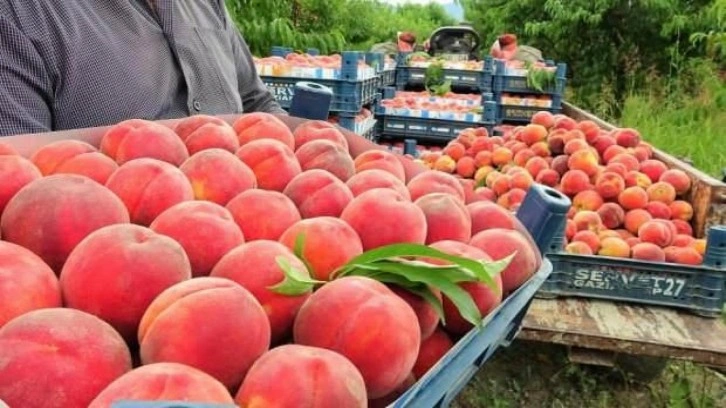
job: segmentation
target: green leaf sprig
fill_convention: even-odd
[[[555,72],[535,67],[530,61],[525,62],[525,67],[527,71],[527,86],[543,93],[548,88],[555,85]]]

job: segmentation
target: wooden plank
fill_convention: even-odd
[[[692,181],[692,188],[687,198],[694,208],[694,215],[692,223],[695,235],[700,238],[704,237],[709,227],[715,225],[726,225],[726,184],[673,156],[658,149],[654,149],[654,156],[665,163],[670,168],[677,168],[688,174]],[[590,120],[596,123],[603,129],[611,130],[617,127],[605,121],[588,112],[563,101],[563,113],[577,120]]]
[[[695,316],[685,312],[654,307],[646,307],[603,301],[584,299],[534,299],[528,313],[525,318],[519,338],[606,351],[637,355],[644,355],[688,360],[716,367],[726,367],[726,324],[720,319],[709,319]]]

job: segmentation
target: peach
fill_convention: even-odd
[[[231,280],[212,277],[200,277],[182,282],[168,288],[155,298],[146,310],[140,323],[138,334],[141,361],[144,365],[162,362],[180,363],[196,368],[210,375],[230,389],[238,387],[252,364],[269,349],[270,341],[270,325],[264,309],[249,291]],[[222,339],[224,347],[219,346]]]
[[[607,162],[607,164],[614,163],[618,163],[622,164],[626,167],[628,171],[638,171],[640,167],[640,162],[633,156],[627,153],[620,153]]]
[[[0,155],[19,155],[19,154],[15,148],[9,144],[2,142],[0,142]]]
[[[577,122],[573,119],[564,115],[555,115],[555,120],[554,129],[562,129],[571,130],[576,128]]]
[[[498,147],[493,150],[492,155],[492,161],[493,165],[498,166],[502,166],[509,163],[513,160],[513,152],[509,149],[505,147]]]
[[[283,143],[290,149],[295,150],[295,139],[289,127],[281,120],[272,114],[261,112],[255,112],[241,115],[233,124],[240,146],[242,146],[254,140],[263,139],[274,139]]]
[[[176,133],[184,143],[190,155],[192,155],[206,149],[215,148],[222,149],[234,153],[239,149],[239,142],[235,130],[226,122],[222,119],[214,116],[198,114],[188,117],[178,122],[174,128]]]
[[[608,203],[604,203],[597,211],[597,212],[601,219],[604,226],[609,229],[615,229],[621,226],[625,220],[626,214],[622,207],[615,203],[610,202]]]
[[[601,230],[597,235],[600,240],[602,240],[609,237],[614,237],[618,238],[627,239],[627,237],[623,237],[618,231],[610,230]]]
[[[513,189],[517,189],[528,190],[534,181],[533,177],[531,176],[529,172],[525,171],[520,171],[513,175],[511,179],[511,185]]]
[[[0,328],[15,317],[37,309],[61,307],[61,294],[58,280],[53,270],[31,251],[13,243],[0,241],[0,283]]]
[[[626,210],[631,210],[636,209],[645,208],[648,203],[649,198],[647,192],[642,187],[627,187],[623,192],[619,194],[618,199],[619,204]]]
[[[669,246],[669,247],[664,248],[665,258],[666,258],[666,262],[671,263],[675,263],[676,253],[678,251],[678,247],[673,246]]]
[[[707,243],[706,239],[697,239],[688,246],[694,249],[702,256],[706,255],[705,254]]]
[[[678,230],[676,226],[672,221],[668,220],[659,219],[655,219],[652,221],[657,222],[663,224],[671,233],[671,237],[674,238],[678,234]]]
[[[475,156],[479,153],[485,151],[491,152],[493,147],[493,143],[489,137],[477,137],[473,142],[471,148],[472,152]]]
[[[140,158],[123,164],[110,176],[106,184],[107,188],[120,198],[128,210],[132,222],[142,225],[148,225],[160,214],[167,209],[181,202],[194,200],[194,191],[186,176],[182,171],[170,164],[159,160],[148,158]]]
[[[312,120],[303,123],[296,128],[293,133],[295,141],[295,151],[307,143],[316,140],[327,140],[335,143],[342,147],[347,153],[349,146],[347,140],[340,130],[334,125],[326,121],[320,120]]]
[[[682,247],[686,247],[691,245],[695,240],[695,238],[689,235],[679,233],[675,236],[671,245],[673,246]]]
[[[554,158],[550,166],[553,169],[558,172],[561,176],[565,174],[569,169],[568,164],[569,156],[562,155]]]
[[[468,205],[473,202],[482,201],[495,201],[496,197],[496,193],[488,187],[479,187],[474,190],[474,194],[471,202],[467,202]]]
[[[669,230],[667,226],[654,220],[645,223],[638,229],[638,237],[643,242],[649,242],[657,245],[661,247],[665,247],[670,246],[674,237],[671,230]]]
[[[467,205],[467,209],[471,218],[472,226],[472,235],[488,229],[515,229],[515,218],[513,214],[495,203],[489,202],[477,202]]]
[[[565,144],[564,137],[565,133],[563,132],[553,131],[555,132],[550,133],[547,139],[548,148],[553,155],[559,155],[564,153],[564,148]]]
[[[639,187],[645,189],[652,185],[652,183],[647,175],[637,171],[628,171],[625,176],[625,183],[626,187]]]
[[[354,197],[347,185],[331,173],[320,169],[312,169],[303,172],[292,179],[283,192],[297,206],[302,218],[311,218],[321,216],[330,216],[335,217],[339,216]]]
[[[188,179],[194,192],[194,199],[199,200],[206,200],[224,206],[237,195],[247,190],[258,187],[255,174],[252,169],[232,153],[222,149],[207,149],[194,154],[178,168],[183,172]]]
[[[300,165],[303,171],[315,169],[326,170],[344,182],[345,182],[356,173],[354,162],[346,149],[339,144],[328,140],[312,140],[299,147],[295,154]]]
[[[321,287],[305,302],[299,312],[294,325],[294,341],[298,344],[324,348],[337,352],[350,360],[361,373],[365,382],[368,398],[373,399],[385,396],[393,391],[405,381],[412,369],[418,354],[421,336],[416,314],[410,306],[382,283],[363,277],[352,276],[337,279]],[[387,339],[384,343],[378,340],[383,336]]]
[[[581,255],[594,255],[592,248],[586,243],[581,241],[576,241],[570,243],[565,246],[565,252],[570,254]]]
[[[294,152],[286,145],[278,140],[270,139],[260,139],[249,142],[236,151],[236,156],[251,169],[254,174],[257,181],[257,187],[263,189],[281,192],[293,178],[302,172],[301,166]]]
[[[605,167],[605,171],[607,172],[611,172],[615,173],[619,175],[624,179],[628,173],[628,169],[627,168],[624,164],[620,163],[608,163]]]
[[[661,202],[657,201],[651,201],[645,206],[645,210],[649,212],[653,217],[652,218],[669,220],[671,217],[671,210],[669,206]]]
[[[440,322],[440,317],[432,305],[422,297],[396,285],[389,285],[389,288],[409,305],[414,311],[417,317],[421,333],[421,339],[424,340],[430,337],[434,331],[438,326]],[[435,296],[442,301],[440,292],[437,290],[433,290]],[[456,241],[439,241],[439,243],[453,242]]]
[[[138,325],[144,312],[154,298],[167,288],[177,283],[191,278],[191,268],[188,257],[180,244],[171,238],[157,233],[145,227],[129,224],[118,224],[99,229],[89,235],[70,253],[60,275],[60,282],[65,305],[95,315],[112,325],[130,344],[134,342]]]
[[[588,120],[583,120],[578,123],[576,128],[584,133],[585,137],[588,143],[592,143],[600,134],[600,128],[595,122]]]
[[[676,248],[673,252],[673,262],[680,264],[687,265],[701,265],[703,262],[703,257],[695,248],[691,247],[684,247],[682,248]]]
[[[604,204],[604,200],[599,193],[593,190],[586,190],[580,192],[573,197],[572,203],[573,207],[578,211],[586,210],[591,211],[596,211]]]
[[[665,262],[666,258],[664,250],[659,246],[649,242],[642,242],[632,246],[632,251],[631,256],[633,259],[649,261],[660,262]]]
[[[470,178],[474,176],[476,169],[475,162],[473,158],[466,156],[468,157],[463,157],[457,162],[456,167],[456,173],[460,176],[466,178]]]
[[[671,169],[664,172],[660,177],[658,181],[667,183],[673,186],[676,192],[676,194],[680,196],[686,194],[690,190],[691,184],[691,180],[689,176],[683,171],[678,169]]]
[[[278,347],[267,352],[258,359],[250,370],[235,398],[235,402],[243,407],[263,406],[268,407],[290,407],[294,406],[367,408],[366,384],[362,375],[349,359],[338,353],[322,348],[291,344]],[[280,384],[276,388],[270,384]]]
[[[599,160],[596,153],[591,149],[582,149],[584,150],[579,150],[571,154],[568,160],[568,167],[572,170],[580,170],[584,172],[589,176],[593,176],[597,173]]]
[[[564,147],[564,151],[565,155],[571,155],[578,151],[589,151],[590,148],[586,141],[582,139],[573,139],[566,143]]]
[[[394,154],[383,150],[369,150],[355,157],[354,163],[356,174],[368,170],[377,169],[389,172],[395,176],[403,182],[406,182],[406,177],[403,165]]]
[[[536,177],[536,182],[550,187],[555,187],[560,181],[560,176],[558,172],[554,170],[550,169],[545,169],[539,173]]]
[[[612,257],[629,258],[631,251],[630,245],[622,239],[613,237],[608,237],[601,241],[601,247],[599,251],[598,250],[598,255]]]
[[[211,376],[197,369],[186,365],[175,363],[156,363],[139,367],[119,377],[106,387],[90,404],[87,408],[108,408],[118,401],[140,400],[147,401],[203,401],[209,403],[231,404],[235,402],[229,392],[222,384]]]
[[[109,178],[119,167],[117,163],[107,156],[99,152],[90,152],[86,153],[82,153],[66,160],[53,171],[53,174],[75,174],[85,176],[101,184],[105,184]]]
[[[675,200],[676,196],[676,191],[672,185],[664,182],[656,182],[647,188],[647,193],[650,201],[658,201],[663,203],[669,205]]]
[[[454,159],[447,155],[443,155],[437,159],[433,166],[433,169],[442,172],[452,174],[456,171],[457,162]]]
[[[648,176],[652,183],[658,182],[662,174],[668,170],[667,166],[663,162],[656,160],[649,159],[644,161],[640,163],[639,171],[644,174]]]
[[[494,260],[501,260],[515,253],[511,262],[501,273],[503,292],[510,293],[526,282],[540,267],[542,260],[540,253],[522,232],[502,229],[488,229],[473,236],[470,245],[482,250]]]
[[[443,193],[432,193],[423,196],[416,200],[414,203],[422,209],[426,218],[427,229],[426,244],[430,244],[438,241],[447,240],[466,242],[471,238],[472,225],[471,218],[463,201],[449,194]]]
[[[541,125],[537,124],[530,124],[525,126],[520,135],[521,141],[525,143],[529,146],[542,141],[546,138],[548,133],[547,128]]]
[[[464,178],[458,178],[458,180],[464,190],[465,198],[464,202],[467,204],[474,201],[474,190],[476,187],[476,181],[472,179]]]
[[[624,225],[628,232],[633,234],[637,234],[641,226],[647,222],[651,221],[653,218],[650,213],[643,209],[633,209],[626,213],[624,221]]]
[[[629,147],[633,148],[637,146],[641,142],[641,138],[640,134],[637,130],[629,128],[622,128],[613,130],[612,135],[616,140],[617,144],[623,147],[629,148]]]
[[[100,151],[113,159],[120,165],[132,160],[142,158],[148,158],[166,162],[178,166],[188,159],[189,153],[183,142],[172,129],[161,124],[146,120],[138,119],[129,119],[121,122],[109,128],[102,138],[100,145]]]
[[[475,154],[475,164],[477,168],[481,168],[486,166],[490,166],[493,164],[492,157],[492,152],[490,151],[481,151]]]
[[[618,229],[614,231],[621,237],[621,238],[626,239],[635,237],[635,235],[626,229]]]
[[[563,175],[561,181],[561,189],[564,194],[571,196],[575,196],[576,194],[591,188],[590,178],[586,173],[580,170],[570,170]]]
[[[354,197],[356,197],[369,190],[377,188],[388,188],[393,190],[404,196],[404,198],[410,199],[410,194],[405,184],[399,179],[389,172],[377,169],[371,169],[357,174],[350,178],[346,183],[350,189]]]
[[[446,146],[443,151],[444,155],[451,157],[455,161],[457,161],[464,156],[466,149],[464,145],[458,142],[453,141]]]
[[[592,146],[598,153],[603,160],[603,161],[607,162],[607,159],[605,159],[605,152],[612,146],[616,145],[616,141],[611,137],[607,135],[600,135],[593,140],[591,144]]]
[[[600,248],[600,238],[597,233],[590,230],[581,230],[575,234],[571,241],[572,243],[577,242],[582,242],[588,245],[593,253],[596,253]]]
[[[574,220],[570,219],[567,219],[565,225],[565,234],[566,240],[570,241],[578,231],[578,229],[577,225]]]
[[[502,195],[498,199],[496,203],[510,211],[515,211],[521,204],[523,202],[527,192],[525,190],[518,188],[514,188]]]
[[[450,175],[435,171],[426,171],[415,176],[408,182],[407,186],[412,200],[416,200],[424,195],[432,193],[446,193],[451,194],[463,201],[465,197],[463,188],[456,178]]]
[[[639,145],[634,148],[630,148],[627,150],[631,150],[634,157],[635,157],[641,162],[651,159],[652,155],[652,151],[644,147]]]
[[[528,171],[531,176],[535,178],[542,172],[549,169],[549,166],[546,160],[540,157],[532,157],[525,163],[524,168]]]
[[[163,212],[151,223],[150,228],[155,232],[172,238],[182,246],[189,259],[193,277],[209,275],[213,267],[225,254],[245,241],[243,233],[233,217],[230,211],[220,205],[205,201],[186,201],[173,206]]]
[[[503,175],[496,178],[491,185],[491,189],[499,196],[500,196],[508,192],[512,187],[512,177],[508,175]]]
[[[276,241],[257,240],[236,247],[221,258],[212,271],[210,276],[229,279],[239,284],[250,292],[262,306],[269,319],[271,331],[271,340],[273,344],[278,344],[290,335],[295,317],[299,309],[312,292],[312,288],[302,293],[291,295],[277,293],[271,289],[275,285],[282,283],[286,278],[280,262],[284,259],[288,267],[297,271],[299,275],[309,279],[310,275],[304,263],[294,255],[291,249]]]
[[[40,172],[44,175],[54,174],[57,168],[65,162],[80,154],[93,152],[97,152],[97,149],[88,143],[78,140],[61,140],[45,145],[34,152],[30,159]]]
[[[18,155],[2,155],[0,158],[0,215],[2,215],[4,209],[10,200],[24,187],[32,182],[41,178],[42,174],[30,160]]]
[[[609,164],[615,157],[628,151],[625,148],[616,144],[606,148],[602,155],[604,162]]]
[[[68,255],[78,243],[95,230],[109,225],[129,222],[129,214],[122,201],[106,188],[86,177],[74,175],[53,175],[33,181],[20,190],[7,204],[0,220],[0,227],[3,239],[25,247],[39,256],[58,274]]]
[[[639,238],[632,236],[631,237],[625,238],[623,238],[627,244],[631,247],[631,250],[636,245],[641,243],[642,242]]]
[[[595,189],[604,199],[613,199],[618,197],[622,193],[625,188],[625,182],[622,176],[614,172],[606,171],[596,178]]]
[[[595,232],[599,232],[603,227],[602,221],[598,213],[594,211],[583,210],[578,212],[574,215],[573,220],[575,223],[578,231],[589,230]]]
[[[691,204],[686,201],[680,200],[676,200],[669,204],[669,207],[671,215],[674,220],[690,221],[693,217],[694,213],[694,210]]]
[[[280,192],[254,189],[239,194],[228,203],[226,207],[235,222],[241,230],[246,241],[251,241],[264,239],[271,240],[277,240],[288,227],[301,220],[300,214],[292,200]]]
[[[453,348],[454,343],[444,330],[438,329],[428,338],[423,341],[420,347],[418,356],[413,368],[413,374],[415,378],[422,378],[447,352]]]
[[[677,233],[682,234],[693,236],[693,228],[688,222],[681,219],[673,219],[671,221],[676,228]]]
[[[539,111],[534,114],[530,120],[534,124],[539,125],[547,129],[552,128],[555,124],[555,119],[552,113],[548,111]]]
[[[542,141],[540,142],[534,143],[531,147],[531,149],[537,156],[545,158],[550,156],[551,154],[549,147],[547,142]]]
[[[427,237],[426,215],[420,207],[409,201],[391,189],[374,189],[366,192],[357,197],[345,208],[340,217],[351,226],[358,233],[365,251],[390,244],[403,243],[424,244]]]
[[[353,228],[341,219],[330,217],[316,217],[297,222],[288,228],[281,236],[279,241],[291,250],[295,250],[301,235],[303,240],[302,257],[310,269],[310,273],[316,280],[329,280],[333,278],[332,274],[340,267],[345,265],[354,258],[363,253],[363,243]],[[335,246],[331,247],[330,242],[335,242]]]
[[[0,328],[0,376],[0,397],[8,406],[28,408],[85,408],[110,383],[131,369],[131,358],[129,350],[121,337],[111,326],[94,316],[78,310],[67,308],[47,308],[28,312],[12,320]]]

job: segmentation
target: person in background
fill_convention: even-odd
[[[516,35],[512,34],[501,34],[495,41],[492,46],[490,50],[490,55],[495,58],[500,59],[509,60],[513,57],[516,52],[517,48],[517,39]]]
[[[407,32],[399,32],[397,36],[397,43],[399,52],[414,52],[416,45],[416,37],[413,33]]]

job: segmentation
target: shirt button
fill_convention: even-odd
[[[194,100],[193,103],[193,108],[197,111],[201,111],[201,104],[198,100]]]

